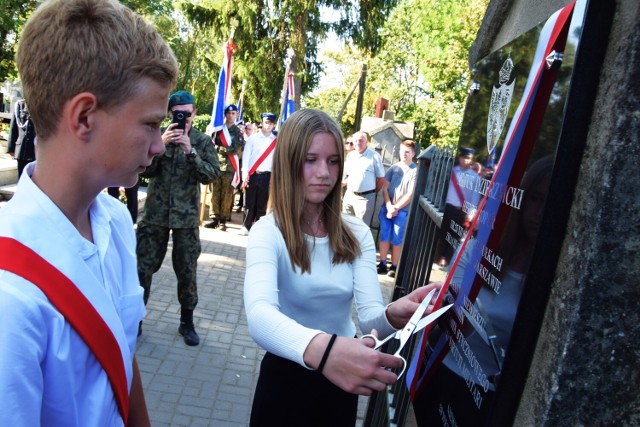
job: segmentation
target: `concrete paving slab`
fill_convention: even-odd
[[[170,426],[214,426],[237,427],[248,425],[253,393],[264,351],[249,336],[242,298],[247,237],[237,235],[241,225],[241,214],[235,212],[226,232],[201,227],[202,254],[198,263],[199,304],[194,313],[195,327],[202,341],[198,347],[187,347],[177,332],[180,308],[177,300],[175,276],[171,264],[171,241],[162,267],[154,277],[142,334],[138,342],[137,355],[152,424],[157,427]],[[379,275],[384,298],[389,301],[394,279]],[[368,399],[363,396],[360,400],[358,425],[362,424]]]

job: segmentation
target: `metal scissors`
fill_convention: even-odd
[[[407,368],[407,360],[399,354],[401,352],[413,334],[422,330],[437,319],[454,305],[452,304],[445,306],[423,318],[422,318],[436,290],[435,288],[425,297],[408,322],[403,328],[381,340],[370,334],[362,336],[362,339],[369,338],[373,340],[375,344],[373,348],[378,350],[383,345],[392,339],[398,339],[400,342],[398,349],[393,355],[400,358],[404,363],[402,370],[398,376],[399,379]]]

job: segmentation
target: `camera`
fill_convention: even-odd
[[[189,117],[191,113],[187,111],[179,110],[175,110],[174,109],[173,114],[172,122],[179,124],[174,128],[184,130],[185,128],[187,117]]]

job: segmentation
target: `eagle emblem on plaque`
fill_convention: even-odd
[[[488,159],[489,166],[493,166],[495,161],[495,153],[496,147],[501,135],[505,124],[512,98],[515,84],[515,79],[508,85],[514,65],[509,55],[503,64],[499,72],[499,86],[492,88],[491,103],[490,103],[487,126],[487,137]]]

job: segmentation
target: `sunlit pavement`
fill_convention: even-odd
[[[177,300],[176,280],[171,264],[171,242],[162,267],[154,276],[147,312],[136,353],[142,376],[148,408],[153,426],[247,426],[260,362],[264,354],[248,335],[246,317],[243,307],[243,291],[246,237],[239,236],[241,213],[233,213],[233,223],[227,223],[227,232],[201,227],[202,254],[198,263],[199,303],[194,314],[195,327],[201,339],[199,347],[188,347],[177,332],[180,314],[180,308]],[[378,275],[385,299],[390,298],[393,279]],[[359,406],[359,424],[364,417],[367,399],[362,397]]]

